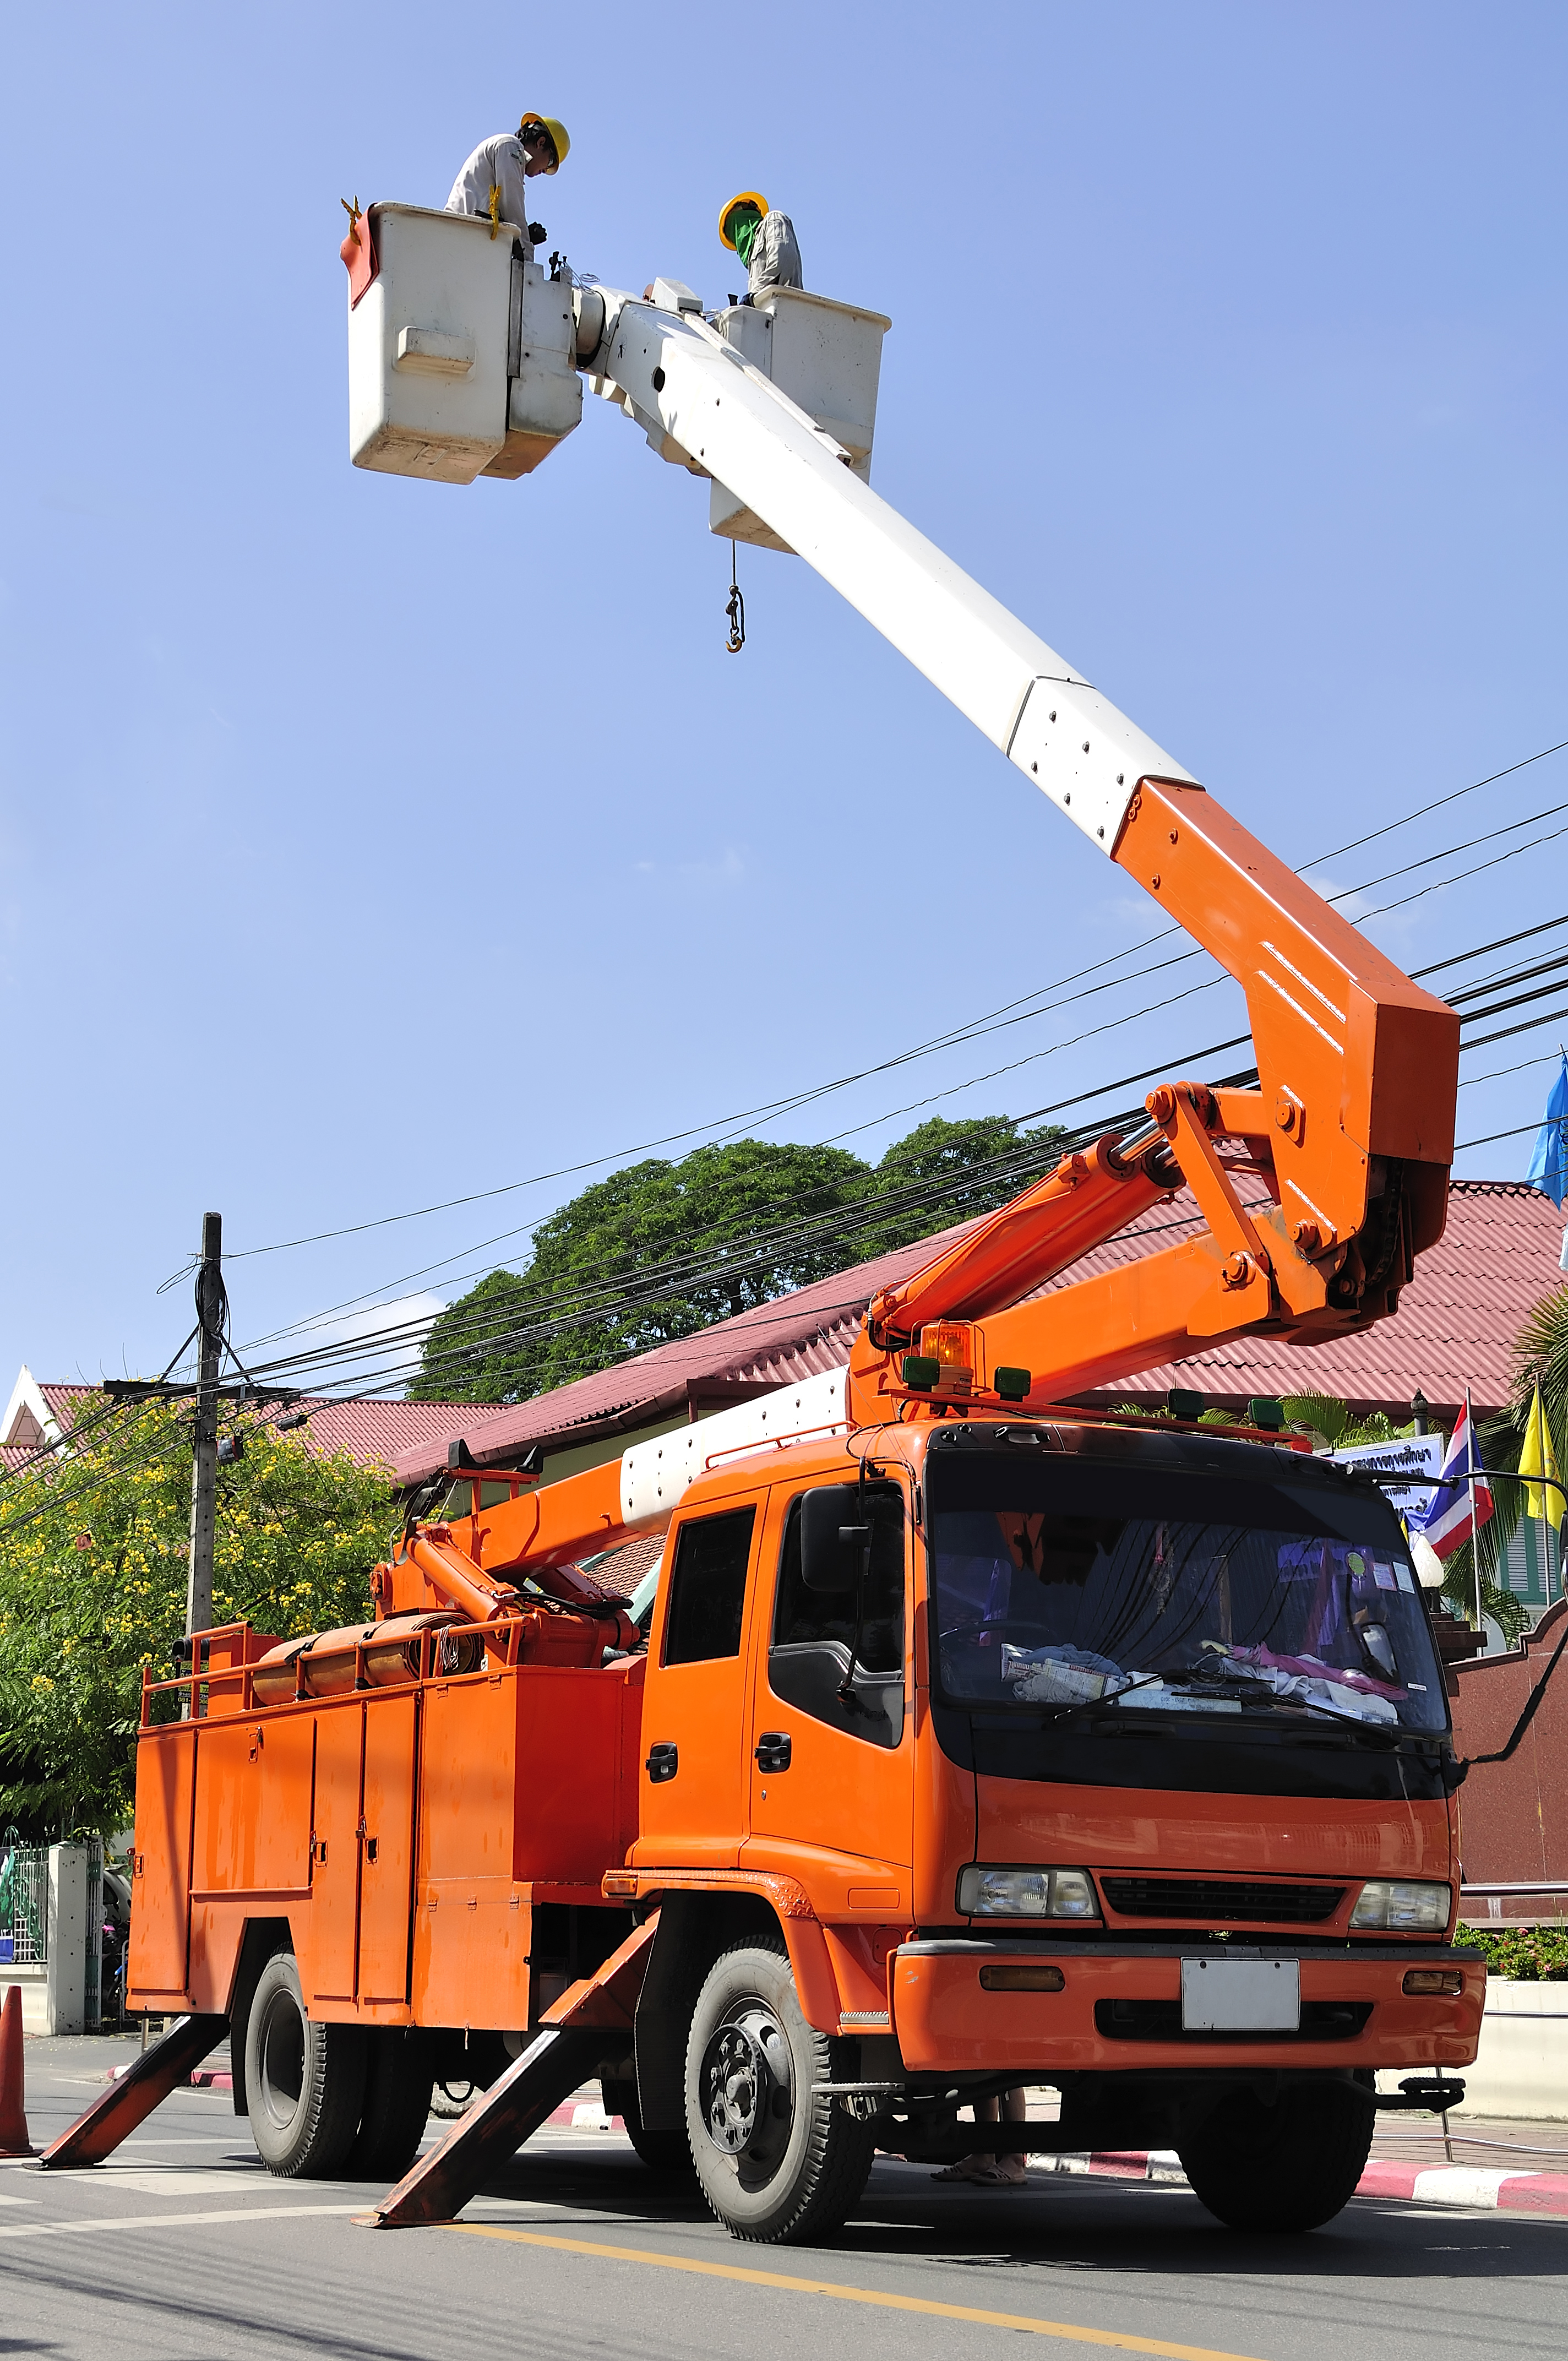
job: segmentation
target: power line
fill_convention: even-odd
[[[1182,932],[1179,928],[1164,928],[1117,953],[1068,975],[992,1012],[954,1028],[857,1072],[740,1112],[715,1123],[711,1121],[564,1168],[410,1210],[252,1248],[232,1250],[225,1259],[233,1260],[293,1249],[427,1216],[553,1180],[572,1178],[607,1163],[618,1163],[696,1137],[701,1133],[729,1128],[732,1124],[773,1118],[796,1110],[800,1106],[901,1064],[983,1035],[986,1031],[1001,1028],[1002,1024],[1029,1021],[1029,1016],[1052,1013],[1049,1008],[1035,1010],[1023,1016],[1012,1014],[1028,1002],[1065,988],[1101,969]],[[1459,790],[1359,839],[1301,865],[1305,872],[1419,819],[1445,806],[1568,747],[1566,740]],[[1206,955],[1199,946],[1172,960],[1093,987],[1096,991],[1139,980],[1139,976],[1184,960]],[[1507,829],[1493,830],[1489,837],[1470,840],[1431,855],[1409,866],[1425,865],[1493,839]],[[1353,887],[1345,888],[1329,898],[1332,904],[1347,899],[1404,872],[1398,871]],[[1463,877],[1480,873],[1475,870],[1439,883],[1461,883]],[[1530,824],[1528,819],[1508,824],[1508,828]],[[1403,902],[1385,906],[1389,909],[1404,906]],[[1551,814],[1537,814],[1530,817],[1538,818]],[[1365,916],[1378,916],[1383,912],[1372,912]],[[1552,840],[1545,837],[1533,842]],[[1567,805],[1552,809],[1568,809]],[[1527,845],[1516,851],[1532,849]]]
[[[812,1217],[806,1232],[791,1226],[771,1235],[768,1258],[783,1258],[795,1246],[831,1230],[872,1226],[871,1221],[848,1222],[850,1212],[863,1204],[878,1206],[881,1218],[890,1218],[901,1209],[915,1202],[939,1203],[951,1195],[964,1196],[990,1178],[1019,1168],[1019,1153],[1010,1149],[955,1180],[949,1188],[935,1188],[927,1182],[913,1183],[903,1192],[873,1192],[864,1199],[857,1198]],[[348,1338],[266,1365],[269,1373],[284,1367],[298,1370],[308,1365],[353,1358],[369,1359],[379,1346],[389,1350],[391,1342],[428,1332],[437,1314]],[[1022,1123],[1084,1104],[1085,1098],[1105,1096],[1163,1073],[1174,1063],[1196,1064],[1234,1049],[1246,1046],[1251,1037],[1244,1035],[1188,1053],[1180,1060],[1164,1058],[1157,1064],[1017,1118]],[[738,1268],[733,1257],[734,1242],[717,1264],[702,1255],[683,1261],[678,1256],[669,1259],[665,1291],[680,1284],[709,1284]],[[1519,931],[1515,936],[1450,956],[1420,972],[1430,974],[1549,929],[1562,920]],[[605,1317],[614,1316],[611,1308],[617,1300],[614,1289],[588,1290],[587,1301],[602,1304]],[[567,1282],[561,1279],[526,1290],[527,1300],[541,1300],[546,1295],[566,1291]],[[1472,1013],[1466,1022],[1482,1020],[1516,1003],[1499,1003]],[[1540,973],[1568,960],[1567,952],[1561,961],[1540,962],[1534,969],[1519,972]],[[816,1187],[771,1202],[774,1205],[798,1201],[798,1196],[818,1193]],[[481,1325],[488,1327],[499,1315],[488,1310],[475,1314]],[[570,1290],[580,1302],[583,1298],[577,1287]],[[645,1304],[652,1298],[639,1297],[640,1307]],[[643,1266],[644,1272],[663,1266]],[[1542,1021],[1556,1021],[1554,1014]]]
[[[1365,845],[1414,822],[1448,805],[1568,748],[1568,740],[1542,750],[1480,780],[1452,793],[1303,865],[1303,873]]]

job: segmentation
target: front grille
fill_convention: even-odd
[[[1172,1879],[1111,1875],[1099,1881],[1109,1906],[1121,1916],[1201,1921],[1212,1927],[1237,1921],[1285,1924],[1319,1924],[1332,1917],[1343,1899],[1344,1887],[1210,1879]]]
[[[1098,2001],[1095,2009],[1096,2030],[1105,2038],[1130,2042],[1274,2044],[1277,2042],[1352,2040],[1362,2033],[1371,2015],[1371,2003],[1307,2001],[1301,2004],[1299,2029],[1237,2032],[1188,2031],[1183,2028],[1181,2001],[1117,1999]]]

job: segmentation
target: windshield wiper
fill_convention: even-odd
[[[1248,1700],[1264,1699],[1288,1712],[1300,1717],[1320,1716],[1363,1732],[1395,1741],[1408,1734],[1401,1725],[1389,1726],[1334,1708],[1310,1697],[1292,1698],[1282,1695],[1258,1677],[1240,1671],[1211,1672],[1206,1664],[1200,1664],[1174,1676],[1202,1687],[1212,1687],[1220,1693],[1243,1695]]]

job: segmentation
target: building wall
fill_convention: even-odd
[[[1462,1871],[1466,1883],[1561,1881],[1568,1890],[1568,1666],[1560,1668],[1511,1762],[1473,1770],[1457,1795]],[[1473,1757],[1503,1748],[1568,1622],[1568,1606],[1560,1602],[1544,1615],[1522,1649],[1470,1660],[1453,1667],[1457,1692],[1453,1707],[1456,1745],[1461,1757]],[[1500,1915],[1517,1918],[1556,1914],[1555,1905],[1510,1896]]]

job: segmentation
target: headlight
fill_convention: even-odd
[[[975,1916],[1002,1916],[1035,1918],[1097,1919],[1101,1915],[1093,1883],[1088,1872],[1077,1868],[1020,1868],[971,1865],[961,1871],[958,1886],[958,1908],[961,1915]]]
[[[1448,1922],[1452,1897],[1449,1884],[1395,1881],[1371,1881],[1364,1884],[1348,1923],[1352,1928],[1431,1933],[1445,1931]]]

